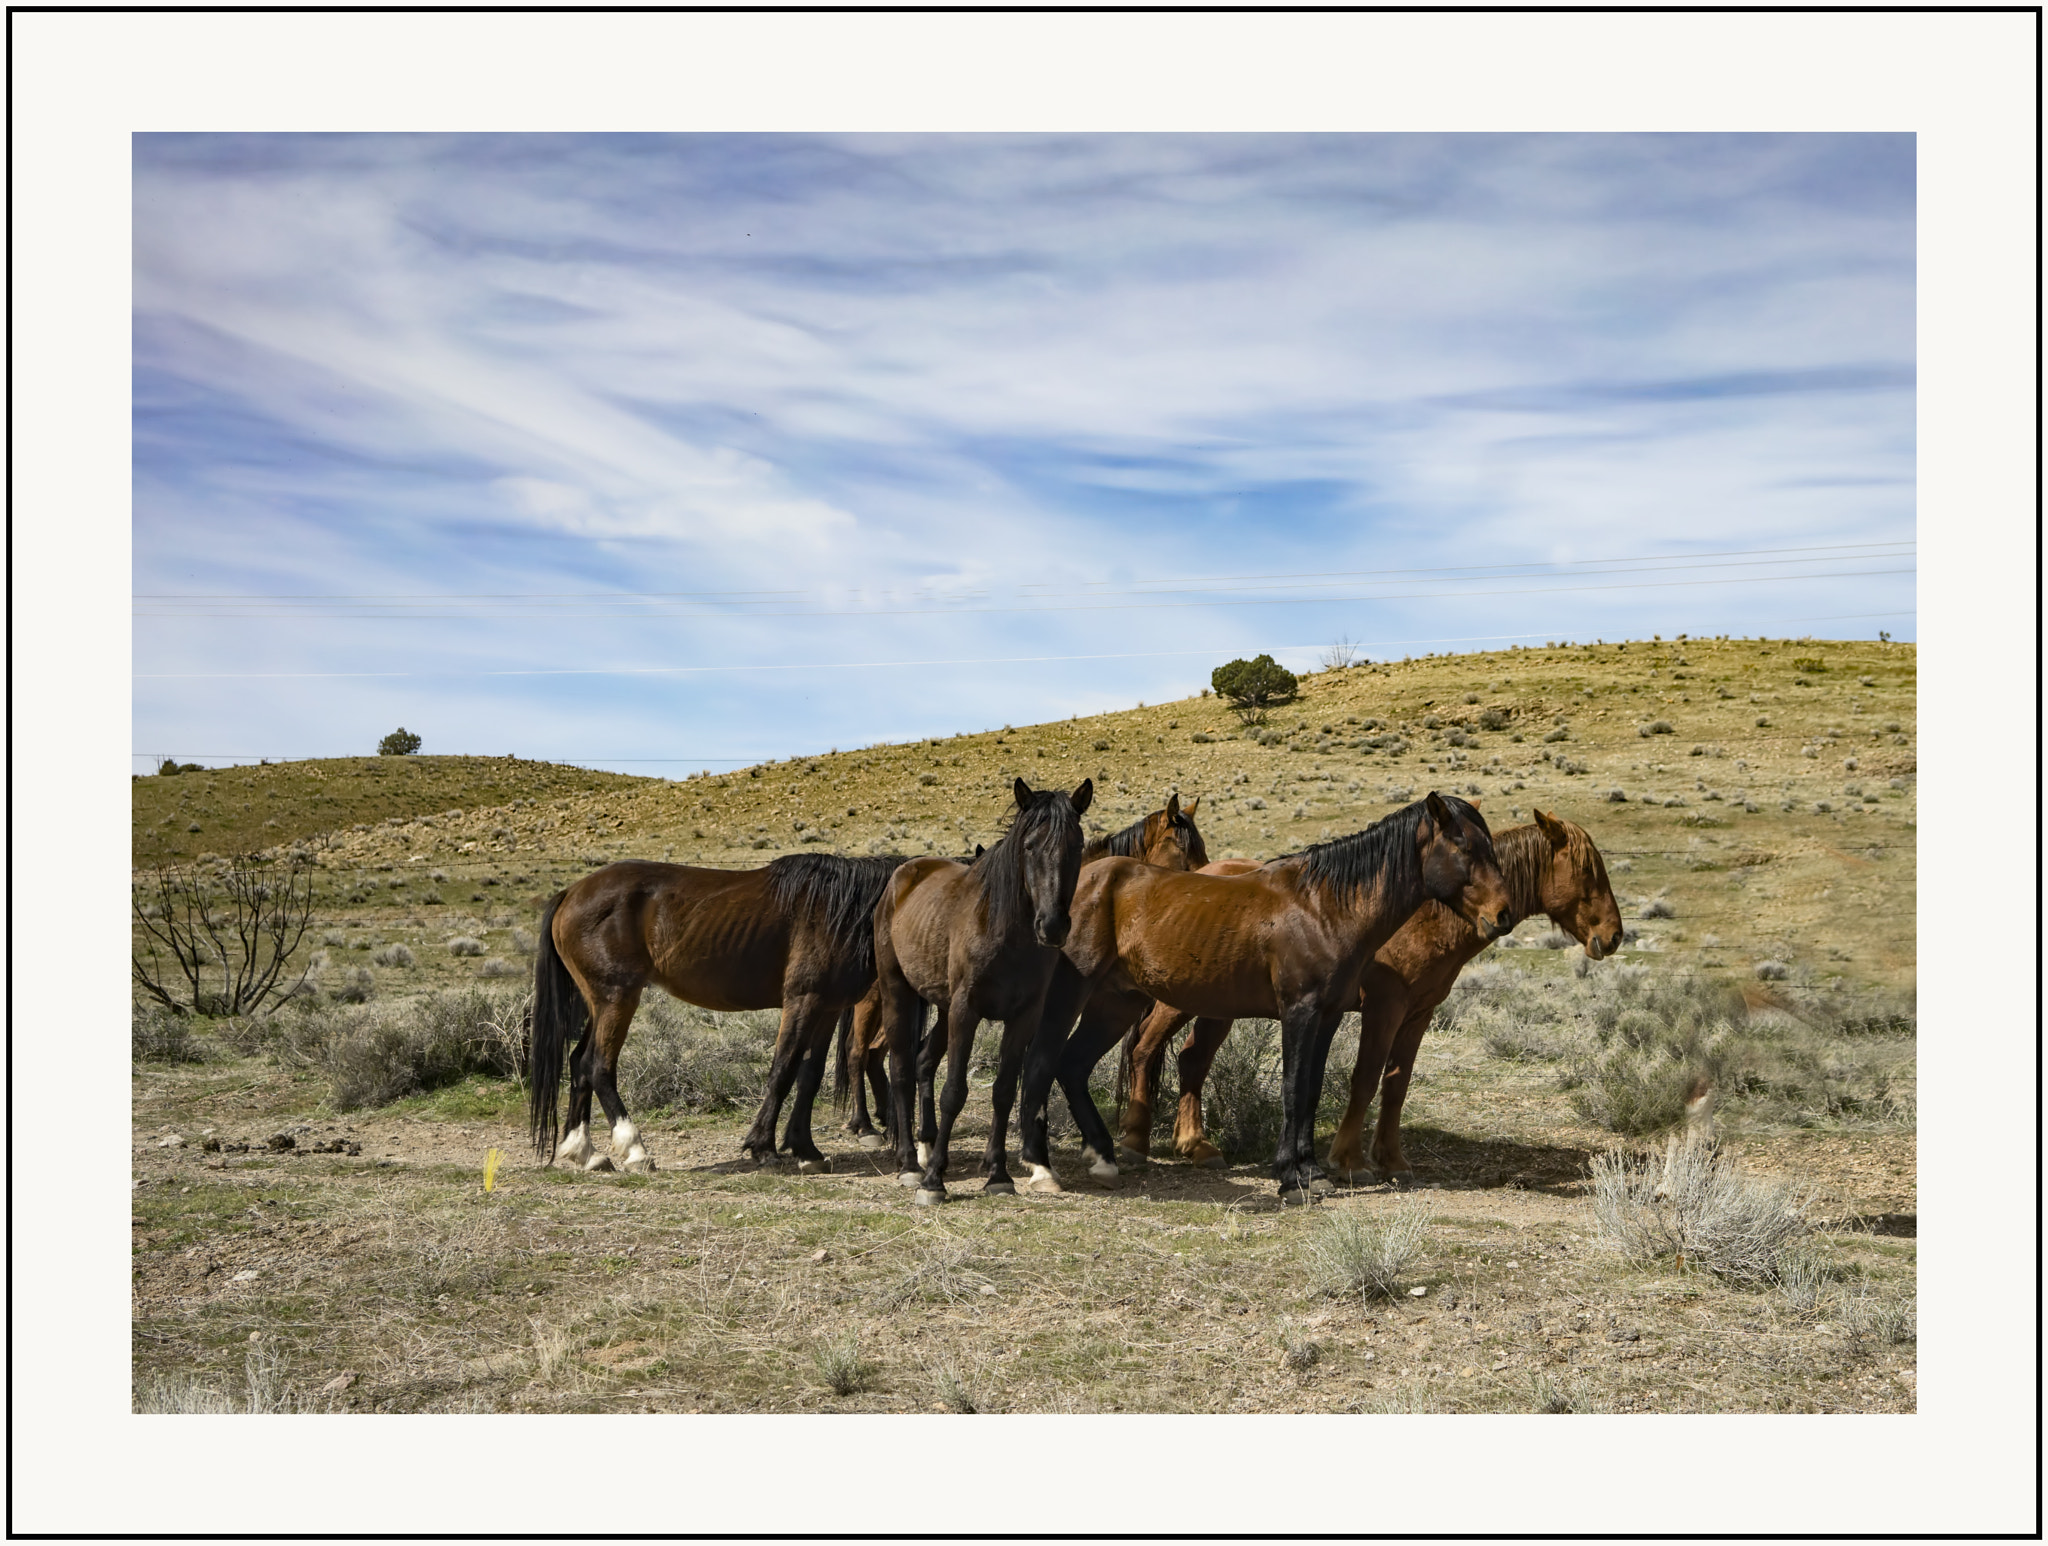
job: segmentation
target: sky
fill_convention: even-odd
[[[1264,651],[1301,670],[1342,640],[1370,658],[1659,633],[1915,638],[1915,145],[1912,135],[140,136],[133,138],[133,730],[137,772],[164,754],[206,763],[367,753],[402,724],[432,753],[514,754],[660,776],[1161,701],[1199,691],[1216,664]]]

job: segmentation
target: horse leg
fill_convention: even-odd
[[[921,1177],[913,1146],[918,1044],[926,1006],[905,981],[883,977],[882,1029],[888,1067],[891,1117],[899,1185],[916,1186]]]
[[[1168,1042],[1188,1017],[1164,1004],[1155,1004],[1138,1027],[1130,1053],[1131,1073],[1117,1140],[1120,1148],[1138,1157],[1149,1157],[1154,1098]]]
[[[1113,995],[1098,993],[1086,1008],[1060,1057],[1056,1075],[1083,1139],[1082,1157],[1097,1180],[1110,1181],[1118,1176],[1115,1143],[1094,1102],[1088,1085],[1091,1073],[1106,1051],[1118,1041],[1150,1004],[1142,995]]]
[[[934,1088],[937,1064],[947,1045],[947,1010],[942,1006],[937,1012],[935,1021],[920,1043],[917,1064],[920,1098],[920,1121],[917,1146],[917,1161],[921,1170],[929,1165],[938,1130]]]
[[[800,1032],[803,1026],[799,1006],[807,1000],[792,999],[783,1005],[766,1091],[754,1122],[739,1146],[757,1163],[771,1162],[776,1154],[775,1134],[781,1107],[795,1080],[803,1053]]]
[[[611,1157],[591,1155],[584,1162],[585,1170],[621,1170],[645,1172],[656,1168],[641,1143],[638,1129],[628,1116],[615,1087],[615,1071],[640,994],[637,989],[607,1004],[594,1021],[592,1046],[587,1056],[590,1084],[607,1117],[611,1133]]]
[[[830,1051],[832,1036],[839,1009],[812,995],[805,995],[798,1001],[799,1043],[802,1051],[782,1147],[796,1156],[800,1174],[830,1170],[830,1162],[815,1145],[811,1129],[812,1110]]]
[[[570,1077],[570,1089],[562,1138],[556,1152],[556,1159],[578,1169],[592,1168],[596,1158],[588,1131],[593,1089],[590,1073],[589,1062],[595,1039],[595,1020],[587,1024],[583,1034],[567,1058]]]
[[[1211,1168],[1225,1168],[1228,1162],[1222,1151],[1206,1138],[1202,1115],[1201,1092],[1212,1063],[1234,1024],[1233,1020],[1205,1017],[1196,1019],[1194,1028],[1176,1059],[1180,1091],[1174,1134],[1175,1150],[1196,1165]]]
[[[947,1167],[952,1128],[966,1100],[968,1064],[979,1017],[973,1012],[965,995],[957,993],[944,1015],[947,1078],[939,1097],[939,1119],[934,1142],[930,1146],[928,1163],[913,1201],[921,1206],[945,1202],[944,1178]],[[932,1042],[935,1048],[941,1041],[935,1026]]]
[[[1023,1014],[1006,1021],[999,1051],[998,1071],[992,1091],[992,1123],[983,1158],[986,1194],[1011,1195],[1017,1190],[1007,1168],[1007,1132],[1025,1053],[1042,1012],[1042,1003],[1033,1013]]]
[[[1329,1167],[1352,1182],[1373,1177],[1362,1142],[1365,1117],[1381,1087],[1401,1026],[1401,1006],[1387,995],[1367,994],[1362,998],[1359,1047],[1350,1085],[1349,1099],[1329,1151]]]
[[[1388,1056],[1380,1092],[1380,1109],[1371,1158],[1382,1176],[1398,1185],[1412,1184],[1415,1173],[1402,1148],[1400,1130],[1401,1115],[1420,1044],[1431,1020],[1434,1004],[1416,1008],[1398,1030]]]
[[[847,1055],[854,1107],[846,1127],[866,1149],[886,1148],[886,1141],[876,1130],[869,1106],[869,1090],[873,1090],[873,1114],[887,1118],[889,1104],[880,1038],[880,1008],[878,992],[872,990],[855,1007]]]
[[[875,1114],[882,1119],[885,1129],[890,1120],[891,1110],[889,1102],[884,1049],[878,1042],[869,1052],[867,1062],[867,1078],[873,1088]],[[888,1139],[884,1134],[871,1131],[861,1139],[862,1147],[883,1148],[888,1146]]]
[[[1316,1110],[1329,1043],[1340,1014],[1330,1014],[1312,999],[1289,1004],[1282,1018],[1283,1092],[1283,1130],[1272,1167],[1284,1200],[1302,1200],[1334,1190],[1315,1161],[1313,1141]]]
[[[1089,984],[1065,956],[1057,958],[1037,1026],[1026,1048],[1021,1076],[1022,1097],[1019,1124],[1021,1161],[1031,1170],[1024,1190],[1056,1194],[1063,1189],[1051,1169],[1046,1129],[1046,1104],[1057,1070],[1060,1050],[1088,995]]]

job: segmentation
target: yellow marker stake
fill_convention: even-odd
[[[496,1171],[503,1157],[500,1150],[494,1147],[487,1151],[484,1170],[483,1188],[488,1193],[494,1189]]]

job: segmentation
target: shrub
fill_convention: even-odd
[[[1510,710],[1498,707],[1490,707],[1481,711],[1476,720],[1480,729],[1490,731],[1500,731],[1509,728],[1511,717]]]
[[[1282,1127],[1283,1105],[1280,1083],[1280,1048],[1277,1022],[1267,1019],[1239,1021],[1216,1055],[1204,1091],[1204,1126],[1210,1140],[1229,1157],[1240,1159],[1269,1159],[1277,1148]]]
[[[1625,792],[1619,788],[1611,788],[1606,798],[1609,803],[1625,803],[1627,799]]]
[[[844,1396],[864,1391],[869,1388],[877,1372],[876,1366],[862,1355],[857,1333],[849,1331],[835,1337],[821,1338],[814,1344],[812,1354],[814,1366],[822,1382],[836,1395]]]
[[[1299,1250],[1313,1290],[1334,1297],[1393,1298],[1400,1290],[1402,1275],[1420,1254],[1430,1234],[1428,1210],[1418,1203],[1405,1203],[1375,1217],[1357,1208],[1326,1210],[1319,1224],[1304,1235]]]
[[[179,1063],[204,1061],[204,1054],[187,1017],[158,1003],[137,1001],[131,1005],[131,1055],[133,1061]]]
[[[337,1001],[350,1004],[363,1004],[373,996],[375,989],[375,979],[368,969],[359,966],[344,971],[332,995]]]
[[[1674,917],[1676,912],[1669,900],[1657,898],[1644,903],[1640,910],[1640,915],[1646,919],[1664,919]]]
[[[511,944],[517,953],[524,955],[533,955],[537,945],[537,937],[524,928],[516,927],[511,930]]]
[[[378,742],[378,754],[384,756],[410,755],[416,753],[422,744],[420,735],[405,730],[402,726]]]
[[[1541,738],[1544,743],[1554,743],[1569,740],[1570,736],[1569,728],[1565,726],[1557,726],[1547,733]]]
[[[447,948],[452,955],[459,957],[478,957],[487,954],[488,948],[482,940],[466,936],[457,936],[447,941]]]
[[[1732,1069],[1735,1037],[1747,1014],[1739,993],[1729,985],[1688,973],[1657,979],[1617,977],[1613,991],[1593,1007],[1594,1032],[1601,1051],[1572,1068],[1573,1104],[1583,1118],[1618,1133],[1645,1134],[1669,1128],[1684,1120],[1688,1103],[1701,1087],[1723,1088]]]
[[[1756,962],[1754,969],[1755,978],[1764,981],[1782,981],[1789,976],[1789,967],[1785,963],[1769,959]]]
[[[1750,1177],[1708,1143],[1691,1140],[1675,1145],[1662,1169],[1653,1161],[1612,1151],[1595,1157],[1592,1165],[1594,1217],[1600,1236],[1635,1264],[1663,1261],[1702,1268],[1737,1282],[1778,1281],[1788,1247],[1805,1233],[1810,1194],[1794,1184]]]
[[[327,1017],[294,1035],[285,1049],[286,1056],[321,1067],[330,1076],[330,1104],[339,1111],[376,1106],[478,1074],[507,1078],[523,1078],[525,995],[467,988],[440,992],[376,1010]]]
[[[508,978],[522,975],[521,969],[501,958],[494,958],[485,961],[480,969],[479,975],[486,979],[495,979]]]
[[[403,943],[394,942],[379,949],[372,956],[373,962],[379,966],[409,968],[416,964],[413,952]]]
[[[1658,720],[1638,727],[1638,734],[1642,737],[1648,737],[1658,735],[1670,735],[1676,733],[1668,721]]]
[[[773,1010],[720,1014],[683,1004],[664,994],[644,999],[630,1031],[618,1073],[619,1091],[631,1109],[670,1107],[697,1109],[749,1108],[759,1100],[770,1064],[780,1017]]]
[[[1246,722],[1262,717],[1268,707],[1291,701],[1297,696],[1299,683],[1295,674],[1278,665],[1269,654],[1262,654],[1250,660],[1238,659],[1217,668],[1212,672],[1212,685],[1218,696],[1228,701]]]

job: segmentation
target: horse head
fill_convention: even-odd
[[[1416,837],[1425,890],[1431,898],[1453,909],[1477,930],[1482,939],[1490,942],[1509,932],[1514,923],[1510,895],[1495,854],[1489,829],[1476,807],[1457,797],[1445,797],[1432,790],[1425,798],[1424,819],[1417,824]]]
[[[1541,900],[1543,912],[1583,946],[1589,958],[1597,961],[1618,951],[1623,939],[1623,925],[1600,852],[1582,828],[1537,809],[1533,815],[1551,850],[1541,876]]]
[[[1182,871],[1198,870],[1209,862],[1204,841],[1193,819],[1200,797],[1193,798],[1185,808],[1180,805],[1178,793],[1169,796],[1167,807],[1147,818],[1143,861],[1168,869]]]
[[[1080,820],[1092,801],[1092,779],[1086,779],[1069,795],[1056,791],[1033,791],[1020,776],[1015,782],[1013,792],[1018,808],[1014,838],[1020,843],[1020,877],[1032,910],[1034,938],[1042,945],[1057,947],[1065,942],[1071,925],[1070,910],[1084,844]]]

